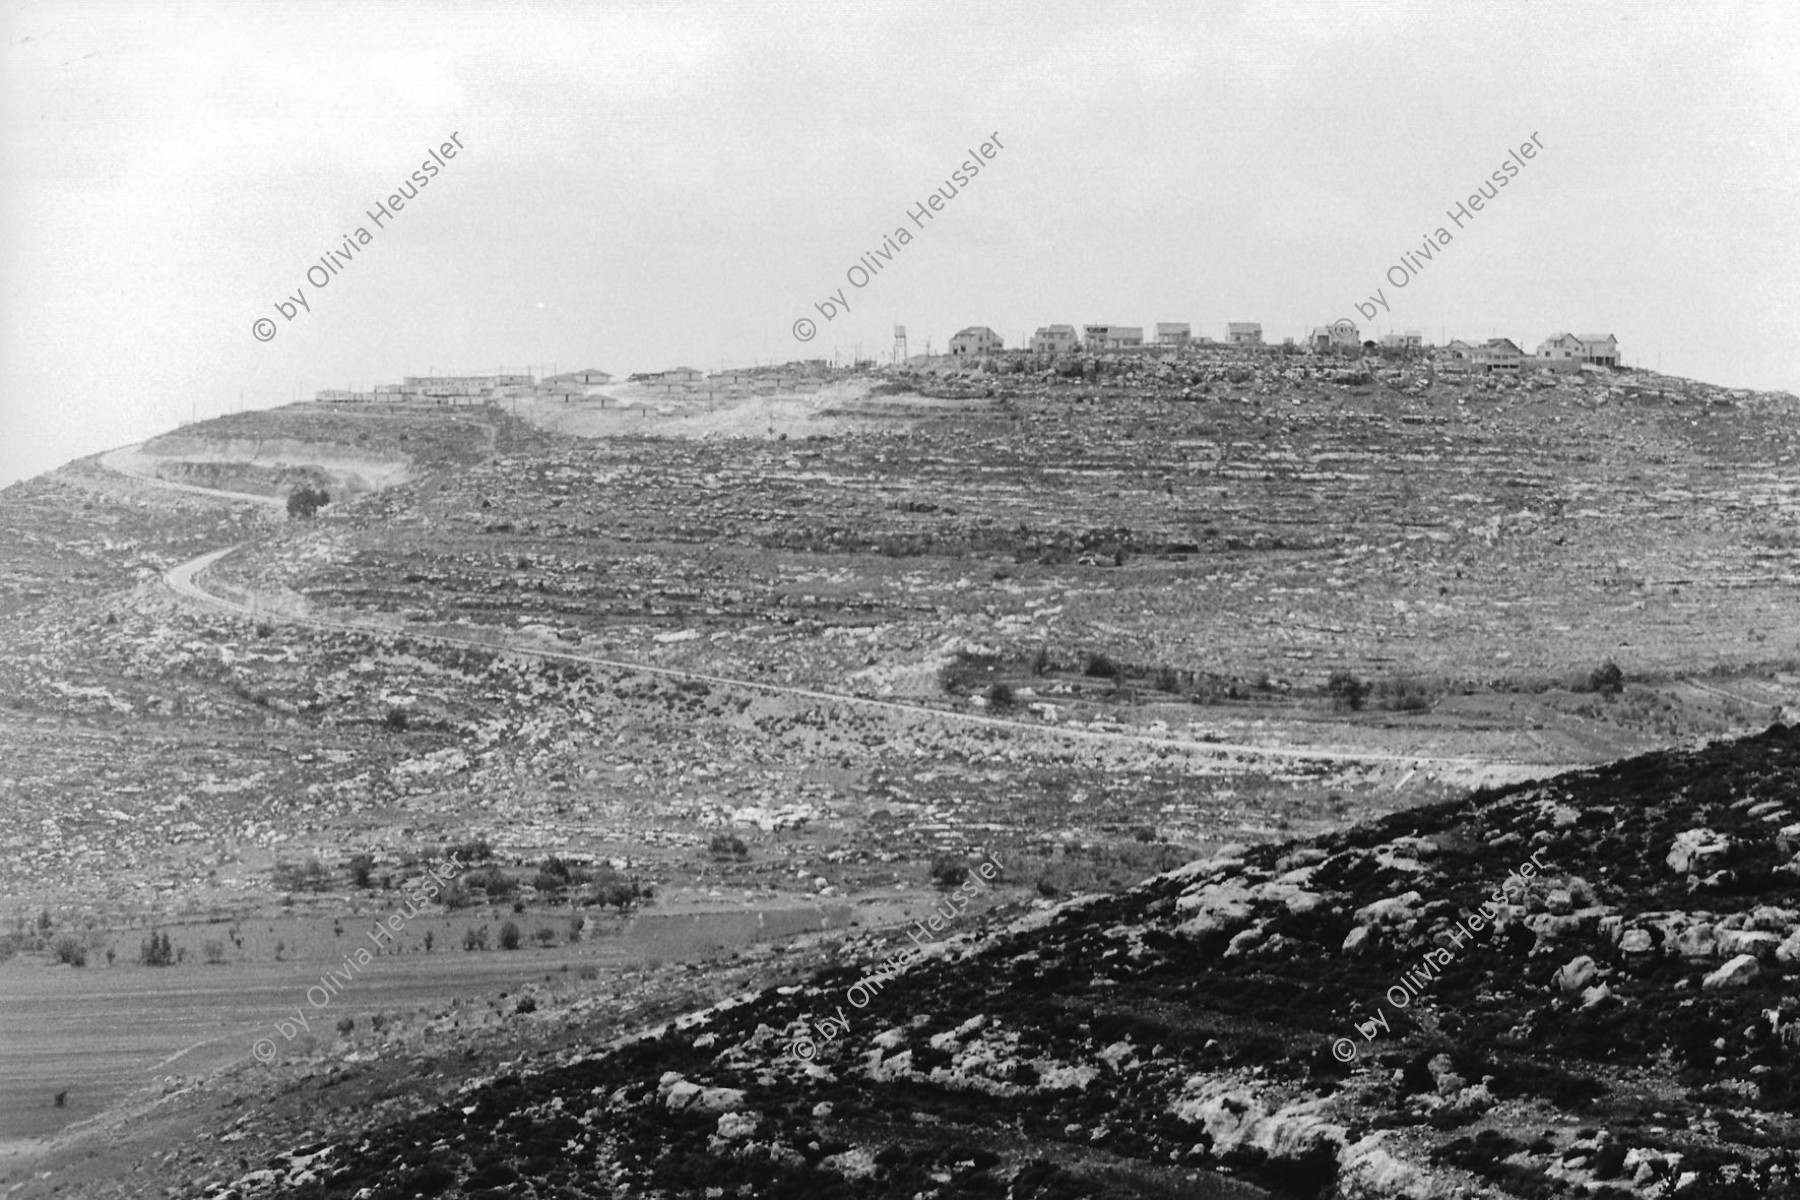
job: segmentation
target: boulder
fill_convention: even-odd
[[[1724,853],[1730,847],[1730,838],[1706,828],[1687,830],[1677,836],[1666,858],[1667,864],[1679,874],[1687,874],[1696,872],[1704,867],[1706,861]]]
[[[1557,987],[1564,992],[1574,992],[1582,990],[1591,983],[1598,971],[1598,965],[1592,957],[1583,954],[1571,960],[1556,972],[1555,982]]]
[[[1740,953],[1703,979],[1703,989],[1714,990],[1744,987],[1759,975],[1760,968],[1755,956]]]

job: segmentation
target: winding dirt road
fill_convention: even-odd
[[[708,684],[713,686],[874,710],[908,717],[939,720],[1073,740],[1176,750],[1212,758],[1239,756],[1254,759],[1387,766],[1404,770],[1478,774],[1483,782],[1503,782],[1544,777],[1589,764],[1537,764],[1465,757],[1437,757],[1362,751],[1260,746],[1255,744],[1184,740],[1150,735],[1032,723],[872,697],[736,678],[524,644],[509,638],[471,638],[407,630],[405,637],[448,647],[494,651]],[[202,554],[167,571],[164,581],[172,591],[193,603],[232,615],[334,632],[391,635],[397,631],[381,624],[301,616],[274,608],[244,604],[205,590],[196,577],[240,546],[234,545]]]

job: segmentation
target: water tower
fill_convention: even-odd
[[[897,324],[894,329],[893,363],[897,365],[906,363],[908,357],[907,343],[905,327]]]

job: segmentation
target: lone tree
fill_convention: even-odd
[[[967,881],[970,872],[966,861],[947,855],[940,855],[934,859],[931,868],[931,875],[934,882],[938,887],[947,889],[957,887]]]
[[[1325,692],[1337,706],[1354,711],[1362,708],[1370,690],[1370,685],[1349,672],[1340,670],[1332,673],[1325,686]]]
[[[310,519],[323,507],[330,503],[330,495],[326,490],[307,487],[302,487],[288,496],[286,507],[290,519]]]
[[[1591,672],[1588,679],[1588,687],[1604,696],[1612,696],[1620,694],[1624,687],[1624,678],[1622,669],[1610,659]]]

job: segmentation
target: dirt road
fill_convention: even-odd
[[[1484,783],[1545,777],[1586,764],[1535,764],[1462,757],[1435,757],[1361,751],[1259,746],[1252,744],[1186,740],[1120,732],[1036,724],[885,699],[735,678],[536,646],[508,638],[470,638],[406,631],[407,638],[450,647],[511,653],[541,659],[706,683],[713,686],[874,710],[894,714],[1074,740],[1177,750],[1210,758],[1242,758],[1389,766],[1408,771],[1476,773]],[[203,554],[166,572],[165,581],[172,591],[192,602],[241,617],[297,625],[318,630],[362,634],[393,634],[393,628],[379,624],[302,616],[270,607],[243,604],[203,589],[196,580],[201,573],[239,547],[235,545]]]

